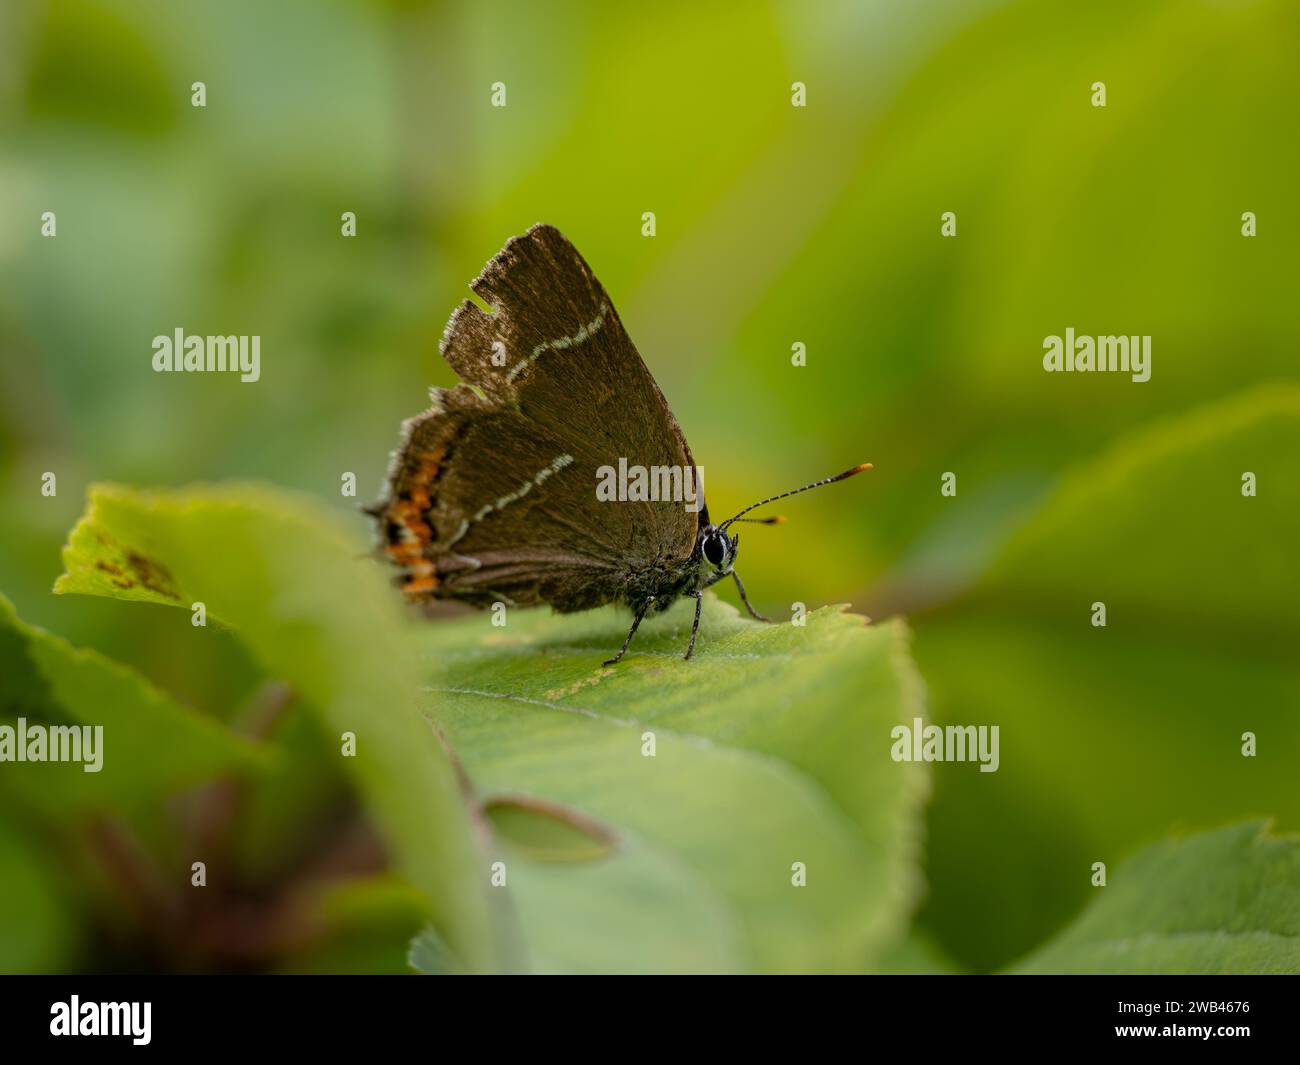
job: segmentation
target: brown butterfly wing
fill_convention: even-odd
[[[376,509],[390,558],[403,568],[402,584],[410,598],[457,598],[483,606],[501,599],[521,605],[548,603],[562,611],[582,610],[619,598],[630,577],[663,563],[690,557],[700,521],[679,502],[615,502],[596,499],[597,470],[625,458],[629,465],[691,467],[693,458],[671,410],[627,334],[607,293],[572,244],[556,228],[540,225],[509,241],[470,287],[492,310],[490,314],[468,300],[451,316],[441,351],[463,381],[453,389],[433,391],[434,408],[404,424],[404,440],[391,466],[387,498]]]

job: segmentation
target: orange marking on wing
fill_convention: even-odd
[[[420,459],[420,464],[410,489],[411,500],[422,513],[430,508],[432,501],[429,489],[438,474],[441,463],[446,453],[445,448],[439,448],[431,452],[422,452]]]
[[[390,523],[398,526],[401,531],[401,539],[386,546],[386,552],[392,561],[407,571],[402,588],[408,599],[417,600],[435,591],[439,585],[434,563],[424,557],[424,550],[435,540],[435,532],[427,516],[433,505],[432,486],[437,477],[446,454],[445,446],[422,452],[415,456],[416,464],[406,483],[402,498],[392,500],[385,516]]]
[[[409,531],[415,539],[425,544],[433,540],[433,530],[425,518],[433,503],[430,488],[437,476],[446,453],[446,448],[438,448],[432,451],[421,452],[418,457],[418,466],[412,474],[406,487],[406,497],[394,501],[391,507],[391,517]]]
[[[399,544],[390,544],[386,549],[391,560],[400,565],[412,565],[420,561],[422,557],[422,552],[419,544],[413,543],[401,543]]]

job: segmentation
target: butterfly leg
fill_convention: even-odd
[[[635,616],[629,632],[619,652],[612,658],[602,663],[605,667],[616,664],[625,654],[641,622],[648,610],[655,600],[655,596],[649,596],[642,604]]]
[[[700,621],[702,606],[702,591],[696,591],[692,593],[695,599],[695,607],[693,624],[690,637],[689,644],[684,656],[684,660],[689,660],[692,656],[694,649]]]
[[[733,569],[731,573],[737,586],[740,597],[750,615],[756,620],[764,622],[770,622],[772,620],[762,615],[753,608],[748,599],[746,593],[743,583],[737,572]]]

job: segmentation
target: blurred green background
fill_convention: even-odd
[[[162,612],[49,595],[63,543],[93,480],[159,485],[253,477],[309,491],[363,526],[339,479],[355,471],[363,503],[377,495],[400,420],[426,407],[427,386],[452,382],[436,344],[467,283],[507,238],[542,220],[562,228],[601,277],[705,468],[715,512],[869,459],[871,475],[788,504],[789,526],[746,533],[742,571],[759,610],[847,601],[874,617],[907,614],[937,719],[1003,725],[1002,771],[939,766],[930,818],[923,933],[962,968],[1000,967],[1064,923],[1088,897],[1088,863],[1114,859],[1168,830],[1261,813],[1300,829],[1293,552],[1241,571],[1260,545],[1261,527],[1230,517],[1240,469],[1261,470],[1262,497],[1295,471],[1292,436],[1246,430],[1200,457],[1222,465],[1220,507],[1197,496],[1211,472],[1171,459],[1054,529],[1040,514],[1060,485],[1109,453],[1149,455],[1152,427],[1252,391],[1265,417],[1287,418],[1286,381],[1297,378],[1300,6],[1290,2],[892,2],[591,4],[54,0],[0,8],[0,584],[24,618],[129,663],[194,707],[225,714],[256,675],[235,643],[216,639],[197,651]],[[151,337],[175,330],[262,336],[261,382],[151,372]],[[1043,373],[1042,339],[1065,331],[1153,335],[1152,380]],[[1268,735],[1258,762],[1244,766],[1234,744],[1247,726]],[[1114,603],[1103,649],[1087,619],[1094,598]],[[1294,512],[1273,503],[1271,531],[1296,529]],[[57,212],[57,239],[40,237],[41,212]],[[940,496],[942,472],[958,473],[958,497]],[[190,106],[191,82],[207,83],[207,108]],[[357,237],[340,237],[341,212],[357,213]],[[1256,212],[1259,236],[1241,236],[1241,212]],[[943,211],[956,212],[958,236],[940,238]],[[790,106],[794,80],[807,83],[807,108]],[[1092,82],[1106,82],[1107,107],[1090,106]],[[40,495],[45,470],[58,473],[57,497]],[[507,84],[507,107],[489,106],[495,81]],[[641,236],[642,212],[656,212],[657,236]],[[791,366],[792,343],[807,344],[807,366]],[[1126,524],[1107,524],[1136,498]]]

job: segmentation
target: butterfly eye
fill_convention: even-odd
[[[718,535],[708,536],[704,541],[702,548],[705,559],[711,564],[718,567],[722,565],[725,555],[725,549],[722,536]]]

